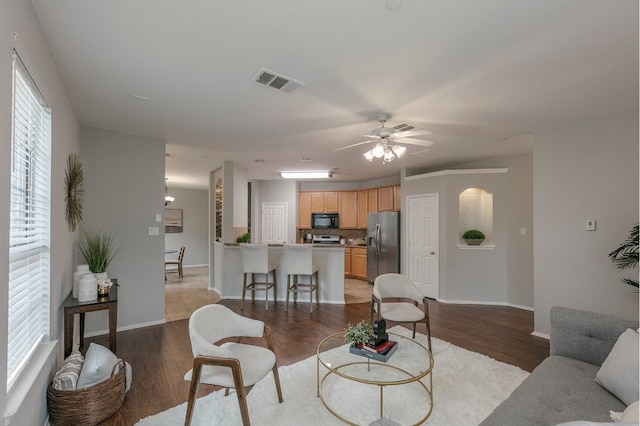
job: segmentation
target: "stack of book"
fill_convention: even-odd
[[[361,350],[352,345],[350,348],[350,352],[359,355],[367,357],[379,361],[386,362],[397,349],[397,342],[388,340],[375,346],[367,344],[363,345]]]

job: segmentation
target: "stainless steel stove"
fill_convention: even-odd
[[[312,242],[316,244],[340,244],[340,237],[336,235],[313,235]]]

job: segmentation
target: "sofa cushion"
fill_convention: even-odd
[[[568,421],[588,419],[597,422],[610,422],[609,411],[623,411],[626,405],[596,383],[595,378],[599,366],[562,356],[551,356],[543,361],[502,404],[497,407],[481,424],[487,426],[512,425],[525,426],[542,425],[554,425]]]
[[[639,400],[639,342],[638,333],[628,328],[617,340],[613,348],[596,375],[596,381],[606,389],[617,397],[627,405]]]

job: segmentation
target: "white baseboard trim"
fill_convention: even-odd
[[[549,340],[550,339],[550,335],[548,334],[535,331],[534,330],[531,334],[531,335],[542,338]]]
[[[210,265],[206,264],[196,264],[194,265],[183,265],[183,269],[199,267],[207,267]]]
[[[440,298],[436,300],[441,303],[452,304],[460,304],[481,305],[504,306],[511,307],[524,310],[534,311],[534,308],[526,306],[504,302],[480,301],[451,300],[441,299]]]
[[[150,326],[165,324],[167,320],[163,319],[162,320],[154,321],[146,323],[142,323],[130,325],[122,327],[117,327],[116,331],[118,332],[147,327]],[[92,332],[85,333],[85,337],[91,337],[103,335],[107,335],[109,332],[108,328],[104,330],[100,330]]]

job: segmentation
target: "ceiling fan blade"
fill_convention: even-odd
[[[370,135],[361,135],[361,136],[370,138],[374,139],[378,140],[376,139],[381,139],[381,137],[377,135],[373,135],[369,134]]]
[[[332,150],[334,151],[338,151],[354,147],[376,141],[374,140],[370,140],[366,141],[360,142],[357,143],[342,147]]]
[[[393,138],[393,143],[408,144],[422,146],[428,147],[434,144],[434,142],[429,140],[425,140],[408,138]]]
[[[409,130],[401,132],[394,133],[394,137],[410,137],[423,135],[427,135],[432,133],[431,131],[423,129],[412,129],[414,130]]]

